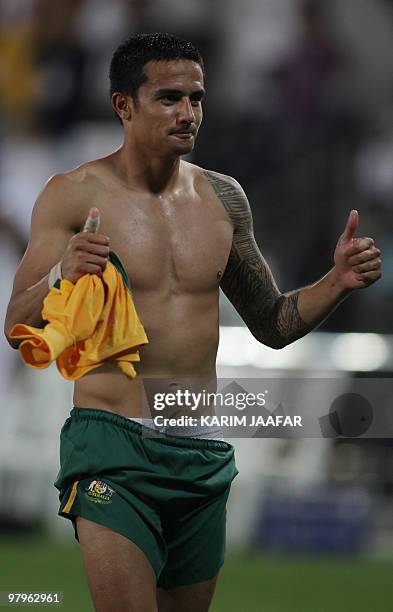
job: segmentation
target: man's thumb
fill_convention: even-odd
[[[83,228],[83,232],[86,232],[95,233],[98,231],[100,223],[100,214],[98,209],[94,207],[93,207],[89,209],[89,214],[87,218]]]
[[[351,210],[347,221],[346,226],[342,235],[342,239],[347,242],[351,240],[357,230],[359,223],[359,214],[357,210]]]

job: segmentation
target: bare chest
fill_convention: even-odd
[[[101,194],[95,203],[101,211],[101,232],[108,235],[111,241],[110,246],[120,257],[128,273],[134,288],[147,291],[164,287],[175,292],[201,292],[210,290],[218,286],[227,262],[232,242],[233,228],[222,205],[214,198],[201,198],[195,194],[189,197],[185,195],[174,198],[120,196],[115,198]]]

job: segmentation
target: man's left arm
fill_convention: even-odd
[[[334,255],[334,266],[324,277],[312,285],[284,294],[280,293],[268,265],[259,251],[253,233],[251,210],[246,195],[238,183],[230,177],[213,172],[205,171],[206,176],[226,210],[234,226],[233,243],[224,275],[221,282],[221,287],[255,337],[261,342],[273,348],[281,348],[303,336],[320,324],[352,290],[366,287],[381,277],[381,266],[380,251],[375,246],[372,238],[354,238],[359,219],[357,211],[351,211],[344,231],[338,241]]]

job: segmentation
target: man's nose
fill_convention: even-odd
[[[179,113],[178,117],[180,122],[191,123],[195,122],[195,116],[193,107],[189,98],[184,96],[181,101],[179,109]]]

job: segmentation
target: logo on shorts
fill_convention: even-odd
[[[85,489],[86,493],[85,494],[90,500],[96,503],[101,503],[105,504],[107,503],[111,503],[111,499],[115,492],[111,487],[104,482],[100,480],[93,480]]]

